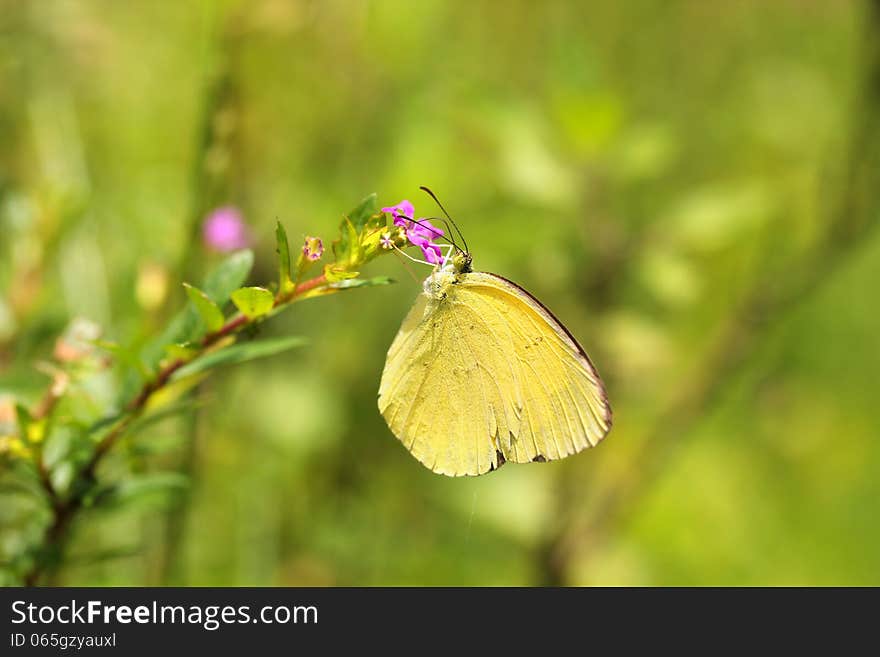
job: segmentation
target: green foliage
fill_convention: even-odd
[[[210,299],[203,291],[191,285],[184,283],[185,288],[188,296],[205,326],[209,332],[214,332],[221,328],[224,323],[224,317],[221,311],[215,302]]]
[[[386,225],[384,214],[380,212],[377,195],[373,193],[365,198],[343,218],[339,228],[340,237],[333,242],[333,252],[337,265],[347,266],[356,265],[364,260],[364,240],[372,232]]]
[[[229,300],[231,294],[245,282],[253,266],[254,256],[252,250],[246,249],[236,252],[225,259],[207,275],[203,287],[205,294],[220,307]]]
[[[334,289],[350,289],[362,287],[378,286],[389,285],[395,283],[394,279],[386,276],[379,276],[366,279],[353,278],[334,282],[330,287]]]
[[[205,278],[204,290],[183,282],[190,305],[175,317],[143,351],[156,371],[149,371],[131,349],[106,340],[77,338],[87,329],[90,336],[99,332],[93,323],[76,322],[64,333],[55,356],[69,368],[67,372],[52,366],[53,381],[37,416],[21,403],[14,404],[18,435],[0,435],[0,456],[14,468],[27,465],[41,485],[36,497],[45,499],[50,517],[47,527],[60,526],[62,530],[44,529],[44,536],[12,559],[12,572],[28,584],[70,562],[64,548],[73,518],[84,509],[105,511],[131,507],[134,500],[140,509],[162,508],[170,499],[166,493],[185,488],[188,478],[170,471],[136,475],[133,470],[119,479],[105,482],[96,479],[96,470],[108,452],[123,438],[131,438],[164,421],[192,412],[195,406],[187,396],[218,367],[277,355],[306,343],[301,336],[242,341],[240,333],[253,332],[257,321],[303,297],[327,295],[346,288],[385,284],[386,277],[355,281],[356,272],[346,271],[345,266],[363,262],[362,251],[355,250],[354,261],[339,265],[339,279],[318,278],[304,285],[300,296],[290,274],[289,248],[284,228],[278,223],[276,230],[279,264],[279,298],[264,287],[241,287],[253,265],[253,254],[245,249],[226,258]],[[98,366],[93,356],[93,345],[114,356],[124,401],[122,410],[114,409],[87,388],[94,373],[85,365]],[[53,434],[49,458],[44,458],[43,444],[53,407],[60,402],[76,415],[84,400],[100,415],[89,422],[70,419]],[[297,269],[297,278],[324,253],[320,238],[307,238]],[[128,547],[94,552],[84,561],[97,564],[133,549]],[[140,447],[129,452],[134,459],[151,457],[157,451]],[[230,299],[240,313],[226,321],[222,308]],[[353,245],[359,245],[362,238],[347,221]],[[85,396],[66,395],[70,381]],[[26,487],[10,486],[11,491],[27,491]]]
[[[189,480],[181,474],[169,472],[161,472],[152,474],[133,476],[106,489],[97,492],[102,501],[102,509],[115,510],[121,507],[133,504],[144,505],[155,505],[157,501],[161,502],[170,495],[187,488],[190,484]]]
[[[330,286],[338,290],[349,290],[356,287],[369,287],[377,285],[391,285],[394,283],[394,279],[388,276],[375,276],[372,278],[355,278],[337,282]]]
[[[189,305],[173,316],[162,332],[152,339],[148,341],[142,351],[142,359],[145,365],[138,373],[132,384],[125,388],[130,389],[132,385],[138,385],[142,379],[140,372],[146,372],[151,373],[158,365],[160,360],[165,357],[169,345],[184,344],[197,338],[203,325],[194,306]]]
[[[356,278],[360,273],[357,271],[351,271],[347,269],[345,265],[327,264],[324,268],[324,275],[328,283],[334,284],[343,281]]]
[[[193,307],[188,307],[176,314],[162,331],[144,347],[142,357],[147,369],[154,369],[162,358],[166,356],[168,346],[188,343],[198,338],[207,322],[200,318],[194,302]],[[226,258],[208,273],[201,288],[208,300],[219,308],[223,307],[229,299],[231,293],[245,282],[253,265],[253,252],[249,250],[241,250]],[[139,376],[126,386],[127,392],[141,380]]]
[[[220,366],[242,363],[255,359],[280,354],[293,348],[303,346],[308,341],[301,337],[294,336],[241,343],[211,352],[192,361],[175,372],[172,378],[174,380],[182,380],[192,376]]]
[[[174,359],[188,360],[198,353],[198,350],[196,345],[192,343],[187,343],[185,344],[172,344],[166,345],[165,350],[168,357]]]
[[[357,206],[347,213],[346,218],[353,227],[356,234],[360,234],[368,231],[374,228],[385,225],[384,216],[379,209],[378,194],[372,193],[363,199]]]
[[[258,287],[245,287],[234,291],[231,296],[233,302],[240,312],[250,319],[255,319],[266,315],[272,310],[274,303],[274,297],[270,291],[264,288]]]
[[[27,437],[29,432],[29,428],[33,423],[34,421],[32,416],[28,409],[21,403],[17,403],[15,406],[16,417],[18,426],[19,436],[23,438]]]
[[[285,228],[280,222],[276,222],[275,237],[276,235],[276,252],[278,260],[279,278],[279,293],[286,293],[291,291],[294,285],[291,275],[291,267],[290,250],[287,236]]]
[[[109,354],[117,365],[132,373],[133,377],[139,380],[146,379],[149,375],[138,349],[130,345],[123,345],[107,340],[98,340],[95,345]],[[167,345],[165,350],[169,350],[178,345]]]

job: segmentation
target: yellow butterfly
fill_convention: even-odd
[[[472,271],[470,253],[455,246],[455,254],[432,272],[424,282],[424,291],[405,319],[388,352],[378,394],[378,407],[392,432],[419,461],[434,472],[450,476],[480,475],[496,469],[508,461],[523,463],[558,460],[600,443],[611,428],[612,413],[601,379],[582,347],[545,306],[518,285],[495,274]]]

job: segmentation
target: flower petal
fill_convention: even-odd
[[[404,218],[412,219],[414,215],[414,205],[409,201],[404,199],[396,205],[385,207],[381,209],[384,212],[388,212],[393,215],[395,225],[404,226],[405,224]]]
[[[442,250],[438,245],[430,243],[425,243],[420,246],[426,261],[432,264],[438,264],[442,265],[444,259],[442,255]]]
[[[436,227],[426,218],[419,218],[418,223],[412,222],[411,230],[416,233],[425,237],[431,240],[444,236],[444,231]]]

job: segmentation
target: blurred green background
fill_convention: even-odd
[[[218,205],[237,205],[252,229],[257,260],[252,285],[274,278],[274,221],[280,218],[295,244],[306,234],[333,239],[342,213],[375,190],[383,206],[409,197],[419,216],[437,213],[417,185],[432,186],[465,232],[478,268],[516,280],[548,305],[587,349],[606,381],[615,415],[613,433],[597,448],[555,464],[516,466],[474,479],[445,479],[420,466],[387,430],[374,402],[386,350],[420,287],[395,258],[380,258],[368,273],[392,275],[400,284],[307,301],[266,325],[265,335],[307,335],[312,344],[280,357],[222,371],[201,387],[197,412],[156,426],[137,440],[157,449],[139,464],[146,472],[185,473],[190,483],[81,522],[60,582],[72,585],[184,585],[880,584],[880,423],[877,419],[880,252],[876,118],[880,113],[880,21],[867,3],[811,1],[444,2],[259,0],[252,2],[0,1],[0,391],[36,401],[48,380],[34,364],[51,356],[55,338],[74,317],[88,317],[119,343],[143,341],[186,302],[180,280],[198,281],[216,258],[202,246],[199,230],[204,215]],[[2,497],[0,551],[14,551],[21,515],[34,511]]]

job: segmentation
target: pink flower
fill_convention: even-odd
[[[430,221],[424,218],[414,220],[414,205],[406,199],[396,205],[382,208],[382,212],[390,212],[394,219],[394,225],[404,227],[408,241],[421,249],[426,261],[432,264],[443,264],[441,247],[433,242],[435,238],[444,236],[444,232],[432,225]]]
[[[444,259],[442,255],[441,247],[435,244],[426,241],[425,243],[418,244],[423,252],[426,262],[437,265],[443,265]]]
[[[308,237],[307,235],[302,251],[304,256],[311,261],[316,261],[322,257],[324,251],[324,247],[321,239],[316,237]]]
[[[396,205],[382,208],[382,212],[390,212],[393,216],[395,225],[404,226],[403,219],[407,218],[411,220],[414,216],[414,207],[412,203],[407,200],[403,200]],[[400,218],[401,223],[397,223]]]
[[[250,231],[245,223],[239,210],[232,206],[225,206],[213,210],[206,218],[203,223],[202,230],[203,241],[210,248],[219,252],[228,252],[247,247],[251,242]]]

